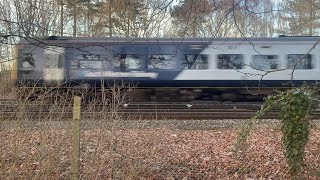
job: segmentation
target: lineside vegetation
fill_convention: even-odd
[[[309,139],[310,129],[310,119],[311,113],[319,104],[319,97],[318,92],[316,88],[304,85],[304,86],[283,91],[277,91],[276,94],[266,97],[261,110],[257,112],[255,116],[246,123],[242,128],[238,136],[235,146],[236,154],[242,148],[244,147],[244,144],[249,136],[254,124],[258,122],[257,119],[267,112],[273,109],[280,109],[279,118],[281,122],[282,139],[282,143],[284,150],[284,155],[286,159],[288,166],[288,172],[292,177],[294,179],[299,179],[300,176],[303,169],[304,163],[305,147]]]

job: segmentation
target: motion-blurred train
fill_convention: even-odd
[[[68,37],[54,37],[43,39],[36,39],[28,38],[21,41],[18,47],[17,80],[20,85],[25,86],[32,84],[49,86],[66,85],[70,87],[100,88],[118,81],[134,83],[142,91],[165,99],[180,98],[184,99],[233,100],[239,97],[246,98],[253,94],[265,94],[276,88],[286,88],[305,83],[314,83],[320,80],[320,37],[289,37],[285,36],[270,38],[155,38],[146,39],[136,38]]]

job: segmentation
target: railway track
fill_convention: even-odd
[[[257,102],[236,102],[194,102],[188,103],[180,102],[170,103],[162,102],[164,103],[146,102],[122,104],[115,106],[106,106],[90,104],[86,104],[82,106],[81,115],[82,119],[102,119],[100,118],[111,119],[149,120],[206,120],[229,119],[246,119],[252,117],[261,107],[261,103]],[[0,117],[8,119],[13,119],[22,118],[34,120],[38,120],[54,118],[68,119],[72,118],[72,106],[68,105],[59,105],[45,104],[38,102],[34,102],[23,105],[11,100],[0,101]],[[273,119],[277,118],[278,112],[275,110],[265,114],[262,118]],[[313,118],[320,119],[320,112],[318,111],[313,112]]]

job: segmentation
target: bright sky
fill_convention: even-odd
[[[283,0],[270,0],[276,4],[282,1]]]

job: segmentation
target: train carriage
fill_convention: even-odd
[[[300,85],[304,82],[314,83],[320,80],[319,43],[320,37],[285,37],[263,38],[164,38],[157,39],[125,38],[93,38],[51,37],[47,39],[26,39],[20,42],[18,53],[18,81],[22,84],[36,83],[40,85],[53,86],[64,84],[71,86],[79,86],[95,88],[100,88],[102,84],[107,85],[116,81],[132,82],[140,88],[151,89],[174,88],[194,91],[199,89],[204,92],[211,92],[212,96],[227,94],[234,92],[239,92],[243,94],[248,94],[248,88],[258,90],[265,89],[284,88],[294,85]]]

